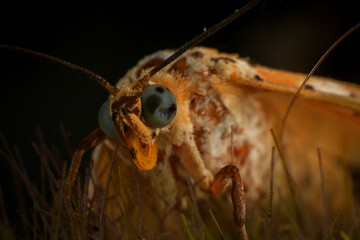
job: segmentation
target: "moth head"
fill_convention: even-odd
[[[177,101],[173,92],[167,87],[161,84],[148,84],[143,87],[134,85],[134,87],[121,89],[117,95],[104,102],[99,111],[99,124],[104,133],[111,138],[119,140],[125,144],[129,149],[134,162],[139,169],[144,170],[150,170],[156,165],[157,157],[157,152],[156,137],[158,132],[172,123],[176,115],[177,109]]]

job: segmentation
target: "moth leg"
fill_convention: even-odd
[[[246,237],[245,224],[246,211],[245,202],[245,197],[244,186],[240,175],[239,170],[236,166],[232,165],[227,165],[221,169],[216,173],[212,182],[210,186],[210,190],[212,194],[218,194],[224,190],[227,185],[229,179],[232,181],[231,194],[232,201],[234,209],[234,221],[236,225],[240,230]]]
[[[64,194],[65,206],[66,208],[70,214],[74,215],[74,214],[71,202],[71,192],[81,161],[83,154],[92,147],[96,146],[97,145],[104,140],[106,136],[100,128],[98,128],[92,132],[85,138],[81,141],[81,142],[77,147],[73,155],[71,164],[65,181]]]
[[[181,159],[181,163],[185,168],[193,180],[198,183],[199,187],[205,190],[209,189],[211,183],[213,179],[213,174],[207,169],[195,144],[194,140],[190,139],[190,140],[186,141],[179,147],[175,148],[177,156]]]

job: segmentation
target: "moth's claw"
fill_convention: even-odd
[[[231,192],[231,196],[234,209],[234,221],[239,230],[245,234],[246,234],[245,227],[246,212],[245,197],[244,186],[240,175],[239,170],[236,166],[232,165],[227,165],[219,170],[215,176],[213,181],[210,187],[210,191],[214,194],[217,194],[223,191],[227,184],[227,180],[232,180]]]

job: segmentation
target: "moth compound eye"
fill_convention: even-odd
[[[102,130],[107,136],[116,140],[120,139],[119,138],[117,134],[114,126],[113,121],[110,115],[110,104],[109,100],[106,100],[102,105],[99,110],[98,115],[98,120],[100,127]]]
[[[164,85],[158,84],[154,84],[147,87],[143,92],[141,96],[142,112],[145,119],[149,126],[157,128],[161,128],[166,126],[170,124],[174,118],[176,114],[177,110],[177,103],[176,98],[172,91]]]

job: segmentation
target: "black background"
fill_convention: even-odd
[[[0,43],[15,45],[39,51],[62,58],[98,73],[113,84],[142,57],[159,49],[176,48],[201,32],[205,27],[209,27],[243,5],[242,1],[237,1],[238,5],[219,2],[203,4],[199,2],[197,7],[191,5],[196,2],[170,2],[166,5],[152,5],[153,3],[126,2],[116,4],[91,1],[84,3],[72,3],[60,2],[52,5],[32,2],[31,4],[18,2],[0,7]],[[78,74],[53,64],[34,58],[0,49],[0,113],[1,117],[0,130],[10,144],[18,146],[30,175],[34,182],[39,182],[39,159],[31,146],[31,142],[36,141],[35,126],[41,125],[48,143],[55,143],[66,157],[64,145],[58,127],[60,121],[64,124],[73,147],[91,131],[97,127],[97,110],[108,95],[98,84]],[[356,6],[344,1],[335,2],[323,1],[303,1],[268,1],[262,6],[258,6],[215,35],[204,41],[202,45],[213,47],[222,51],[237,53],[255,63],[277,68],[308,73],[315,63],[330,45],[346,31],[360,20]],[[359,54],[360,32],[352,35],[335,50],[318,70],[318,74],[359,83]],[[16,202],[9,165],[0,157],[0,177],[2,190],[9,215],[15,214]]]

